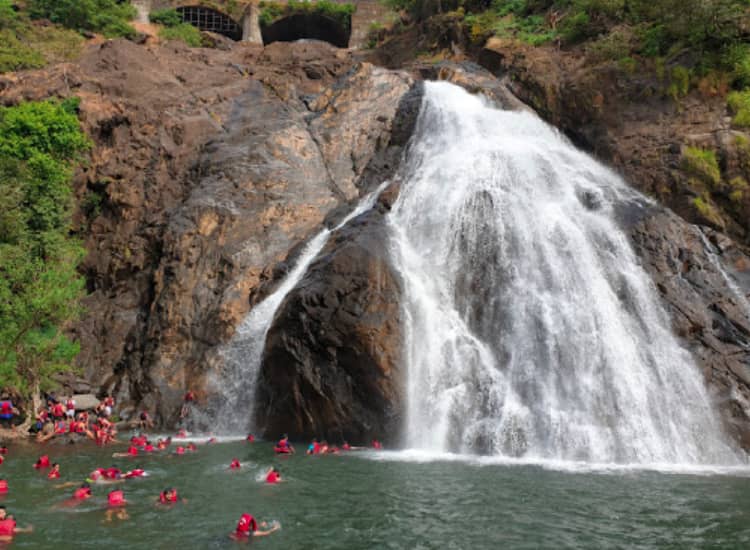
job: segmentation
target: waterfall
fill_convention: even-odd
[[[403,314],[407,386],[405,445],[426,450],[492,454],[523,458],[628,463],[735,463],[740,459],[723,434],[721,423],[695,362],[673,335],[658,295],[615,220],[616,205],[644,199],[615,174],[569,144],[562,136],[531,113],[501,111],[458,87],[445,83],[427,83],[415,134],[402,170],[404,185],[388,219],[394,262],[404,282]]]
[[[243,320],[230,342],[220,348],[219,352],[223,360],[223,371],[211,381],[213,387],[222,398],[217,412],[211,416],[216,420],[212,427],[222,433],[243,433],[254,428],[252,416],[254,409],[255,390],[267,334],[276,312],[286,296],[304,276],[309,267],[326,244],[331,234],[345,225],[351,220],[372,208],[381,192],[389,184],[385,181],[373,192],[365,196],[353,210],[332,230],[325,228],[318,233],[306,244],[293,267],[282,279],[275,291],[255,306]]]

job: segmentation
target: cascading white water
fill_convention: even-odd
[[[212,423],[215,429],[222,433],[243,433],[254,428],[252,417],[256,385],[267,334],[277,310],[286,296],[304,276],[311,264],[326,244],[331,233],[341,228],[351,220],[373,207],[378,197],[389,182],[384,182],[373,192],[365,196],[351,213],[346,216],[333,230],[325,228],[306,244],[293,268],[282,280],[275,291],[255,306],[239,326],[232,340],[220,349],[224,365],[219,377],[212,381],[215,390],[223,396]]]
[[[630,463],[736,463],[740,458],[724,437],[720,421],[695,363],[674,337],[657,294],[612,215],[615,203],[642,199],[615,174],[570,145],[563,137],[532,114],[498,110],[458,87],[445,83],[427,83],[420,116],[404,169],[404,185],[389,218],[395,263],[404,281],[403,311],[407,391],[406,446],[438,451],[477,452],[525,458]]]

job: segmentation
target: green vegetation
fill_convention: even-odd
[[[163,39],[168,40],[179,40],[192,47],[200,47],[202,44],[202,36],[200,30],[196,27],[188,23],[180,23],[179,25],[166,27],[162,28],[159,32],[159,36]]]
[[[78,300],[83,292],[83,280],[76,270],[83,253],[80,244],[70,237],[72,202],[71,178],[73,164],[90,144],[79,128],[76,99],[61,102],[51,101],[27,103],[14,107],[0,108],[0,387],[12,387],[25,396],[38,396],[38,390],[51,387],[54,374],[71,370],[71,363],[78,351],[78,346],[65,335],[65,326],[79,314]]]
[[[114,0],[29,0],[28,5],[30,17],[47,19],[64,27],[81,32],[99,32],[108,37],[132,37],[136,34],[134,29],[129,23],[136,15],[136,9],[128,2],[118,2]]]
[[[259,16],[260,26],[268,26],[274,22],[278,18],[300,13],[313,14],[328,17],[335,20],[343,26],[347,28],[351,28],[351,17],[356,10],[356,5],[350,3],[340,4],[327,0],[320,0],[316,2],[311,2],[296,0],[291,0],[286,4],[281,4],[273,1],[261,0],[260,5],[261,11]]]
[[[149,14],[149,21],[156,24],[160,24],[166,27],[173,27],[182,24],[182,16],[174,9],[164,9],[160,10],[155,10]]]
[[[727,98],[728,105],[734,116],[732,121],[735,126],[742,127],[750,127],[750,90],[747,89],[743,91],[735,91],[730,93]]]
[[[69,61],[79,53],[84,39],[76,32],[54,26],[35,25],[24,12],[15,12],[11,0],[0,0],[0,73],[28,69],[38,68],[52,62]]]
[[[695,147],[687,147],[683,154],[683,168],[689,173],[697,177],[702,181],[710,185],[715,186],[719,184],[721,180],[721,171],[715,154],[712,150],[707,150]]]

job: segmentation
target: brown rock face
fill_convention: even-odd
[[[296,438],[322,437],[337,441],[344,439],[359,442],[397,432],[402,402],[400,360],[401,341],[400,310],[400,284],[390,265],[386,247],[387,237],[381,208],[363,215],[336,232],[300,284],[288,295],[277,313],[267,338],[256,399],[256,420],[268,437],[285,432]]]
[[[356,65],[349,52],[320,43],[277,44],[264,48],[239,43],[230,50],[191,49],[180,45],[140,46],[124,41],[112,41],[91,48],[79,63],[0,78],[1,101],[8,104],[23,100],[72,95],[79,96],[84,127],[95,143],[89,165],[76,177],[77,195],[84,205],[76,220],[89,252],[83,266],[89,285],[85,316],[73,329],[83,346],[79,361],[96,391],[114,393],[125,406],[123,415],[137,405],[155,410],[159,422],[174,421],[185,388],[201,389],[204,375],[213,364],[207,352],[229,336],[250,307],[248,299],[262,280],[271,289],[277,273],[272,269],[298,243],[308,238],[331,212],[357,197],[359,178],[368,164],[389,142],[392,121],[401,96],[411,87],[410,77],[364,64]]]
[[[692,352],[718,402],[730,433],[746,450],[750,450],[750,304],[746,297],[750,281],[750,258],[729,239],[709,229],[688,224],[669,211],[655,210],[648,213],[631,228],[632,242],[647,271],[652,277],[671,316],[675,331]]]

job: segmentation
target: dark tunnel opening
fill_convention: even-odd
[[[217,10],[201,6],[184,6],[175,9],[181,16],[184,23],[188,23],[203,31],[213,32],[227,37],[236,41],[242,40],[242,29],[240,25],[229,16]]]
[[[262,39],[265,45],[275,42],[290,42],[301,39],[314,39],[328,42],[340,48],[348,47],[351,30],[332,18],[316,14],[294,14],[278,20],[268,26],[261,26]]]

